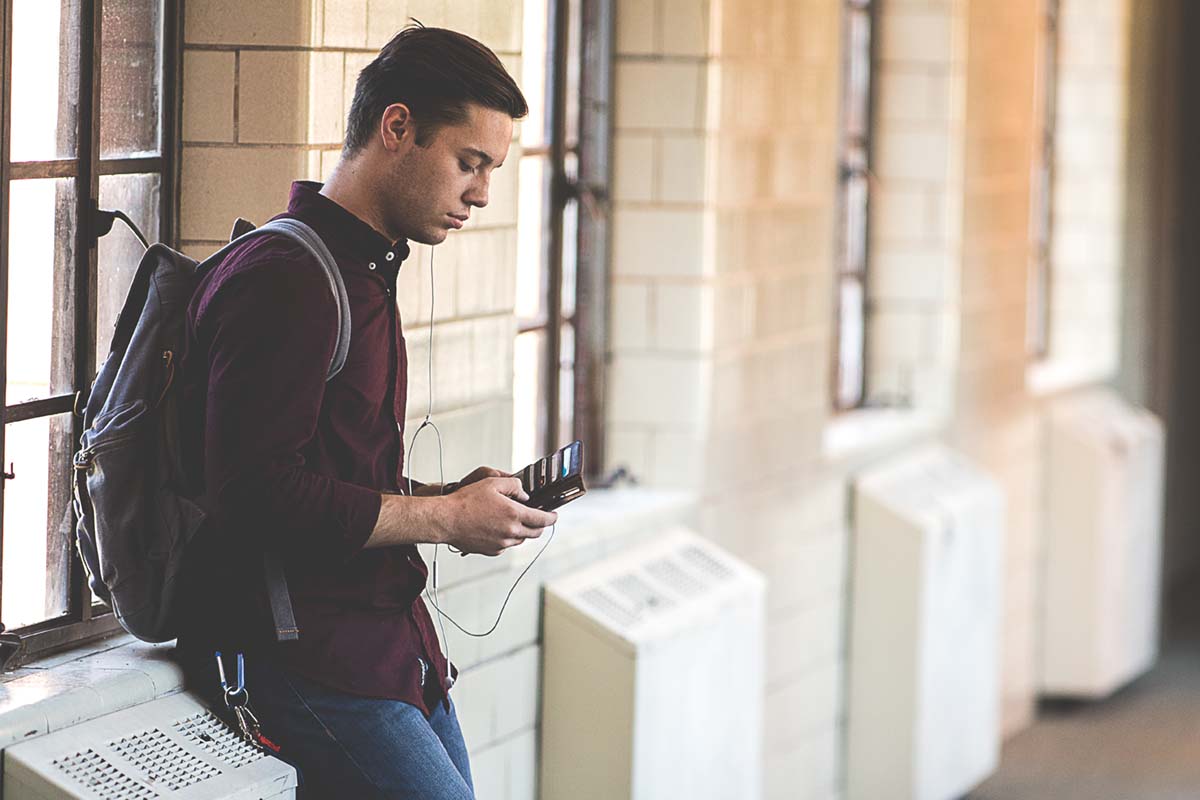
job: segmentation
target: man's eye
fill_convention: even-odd
[[[473,167],[465,161],[459,160],[460,169],[465,173],[470,172],[474,172],[474,167]]]

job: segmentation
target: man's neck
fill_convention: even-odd
[[[389,240],[394,242],[400,238],[396,233],[387,230],[373,200],[374,195],[370,188],[364,165],[358,160],[354,160],[343,157],[339,161],[330,177],[319,192],[365,222]]]

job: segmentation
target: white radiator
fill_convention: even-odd
[[[541,797],[545,800],[752,800],[761,796],[765,634],[765,582],[760,575],[719,548],[680,529],[637,549],[601,561],[546,585],[544,616]]]
[[[961,797],[991,773],[999,761],[999,732],[1002,538],[1005,514],[1003,493],[994,481],[952,451],[932,446],[863,473],[855,482],[847,737],[847,797],[852,800],[942,800]]]
[[[193,698],[183,693],[160,698],[9,747],[4,752],[4,800],[47,800],[65,798],[116,800],[148,800],[156,797],[177,800],[283,800],[294,798],[297,780],[294,768],[249,746]]]
[[[1049,413],[1047,467],[1047,508],[1041,636],[1040,689],[1049,695],[1097,698],[1106,696],[1146,670],[1157,658],[1161,561],[1164,436],[1161,423],[1151,413],[1132,407],[1110,391],[1099,390],[1055,401]]]

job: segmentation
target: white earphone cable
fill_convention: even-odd
[[[444,462],[444,452],[441,432],[432,420],[433,402],[433,384],[434,318],[436,297],[433,264],[433,250],[431,246],[429,262],[430,296],[427,377],[428,402],[426,415],[410,441],[405,459],[405,467],[409,470],[408,485],[408,495],[413,496],[413,481],[411,475],[413,452],[420,434],[427,428],[432,429],[436,436],[438,456],[438,482],[440,487],[445,487]],[[465,635],[478,638],[486,637],[496,630],[517,586],[553,541],[557,526],[552,526],[550,536],[535,556],[512,584],[491,627],[485,632],[474,632],[466,629],[441,608],[438,593],[438,557],[440,545],[434,544],[431,572],[432,598],[428,584],[424,592],[426,600],[437,611],[439,628],[445,652],[448,671],[450,662],[450,647],[443,622],[448,619],[452,625]],[[449,672],[446,677],[448,686],[452,686],[454,681]],[[460,552],[448,544],[450,551]]]

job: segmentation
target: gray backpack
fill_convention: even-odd
[[[310,227],[294,219],[279,219],[257,229],[239,219],[232,242],[200,263],[159,243],[148,248],[139,265],[115,329],[110,351],[99,369],[86,403],[81,447],[74,457],[77,546],[94,595],[109,605],[127,632],[147,642],[161,642],[177,637],[175,606],[181,567],[187,546],[207,516],[197,500],[200,494],[180,446],[182,405],[172,387],[185,339],[187,307],[201,278],[246,239],[265,234],[287,235],[308,249],[325,270],[338,309],[339,333],[326,380],[340,372],[350,345],[350,307],[340,272],[327,247]],[[299,637],[279,556],[268,553],[264,566],[278,640]]]

